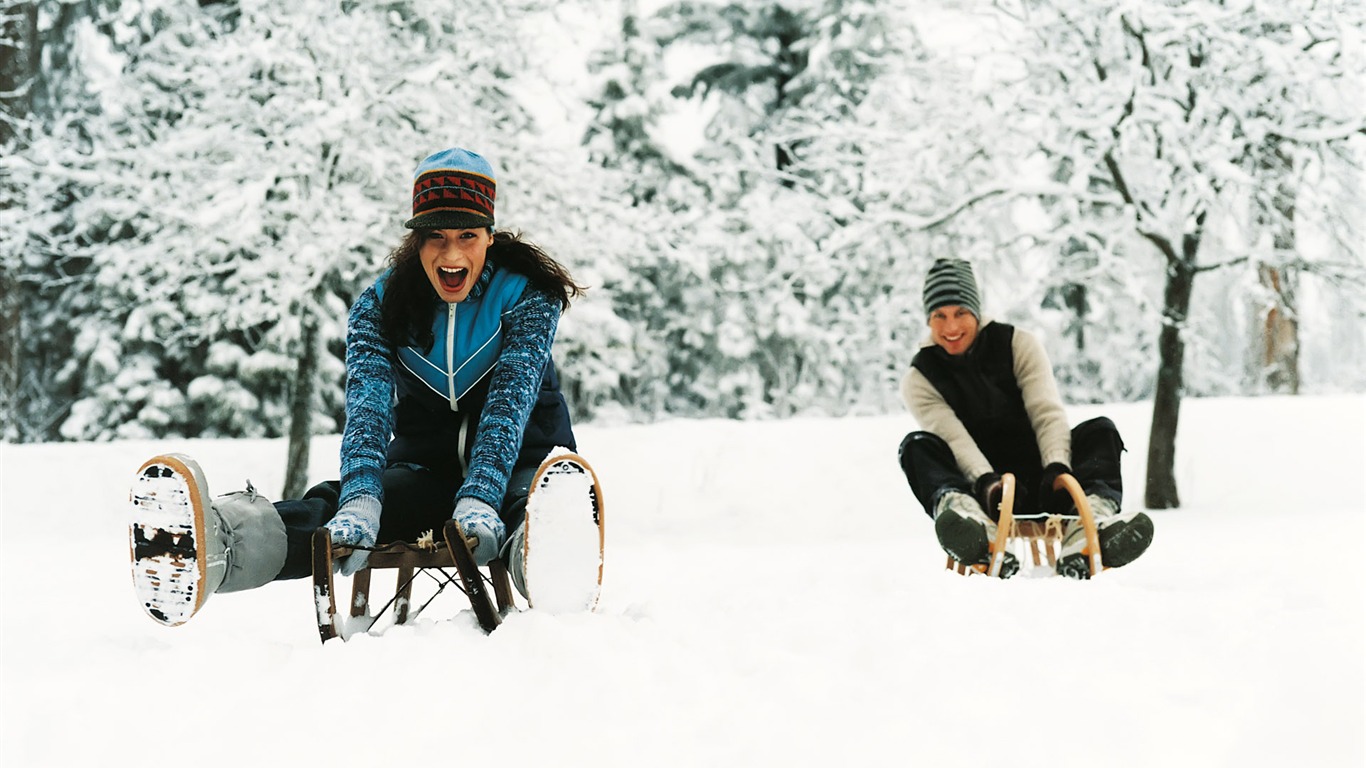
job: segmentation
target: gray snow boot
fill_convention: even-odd
[[[1120,512],[1117,504],[1108,498],[1088,494],[1087,499],[1096,522],[1102,563],[1104,567],[1118,568],[1128,564],[1144,553],[1153,540],[1154,528],[1151,518],[1142,511]],[[1081,553],[1086,544],[1085,528],[1077,518],[1065,524],[1056,570],[1061,575],[1077,579],[1089,579],[1090,569],[1086,556]]]
[[[170,627],[185,623],[202,607],[212,593],[254,588],[273,579],[285,562],[286,542],[284,524],[272,505],[250,489],[211,501],[203,473],[196,461],[182,454],[165,454],[150,459],[139,468],[131,489],[130,553],[135,592],[142,607],[155,620]]]
[[[526,525],[523,521],[507,539],[500,554],[505,561],[512,584],[525,599],[528,594],[525,576],[525,547]]]
[[[976,500],[968,494],[950,490],[942,493],[935,504],[935,531],[939,542],[947,554],[965,565],[989,564],[990,544],[997,534],[997,524],[990,519]],[[1019,571],[1018,559],[1011,552],[1005,552],[999,578],[1009,578]]]

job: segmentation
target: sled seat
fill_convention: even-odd
[[[998,508],[999,514],[997,536],[990,546],[989,564],[964,564],[948,555],[945,567],[960,574],[983,573],[994,576],[998,575],[1006,551],[1013,551],[1020,558],[1027,550],[1035,567],[1040,567],[1045,556],[1051,569],[1055,569],[1060,550],[1064,524],[1072,518],[1060,515],[1042,514],[1016,517],[1013,513],[1015,482],[1013,474],[1007,473],[1002,478],[1002,497]],[[1087,543],[1081,553],[1087,557],[1090,571],[1093,576],[1103,570],[1096,525],[1087,499],[1078,482],[1069,474],[1063,474],[1054,482],[1054,490],[1067,490],[1086,530]]]
[[[1027,552],[1034,567],[1042,567],[1045,557],[1049,568],[1055,568],[1060,551],[1064,525],[1069,518],[1058,515],[1040,515],[1013,518],[1011,528],[1006,537],[1005,548],[1021,557]],[[970,570],[985,574],[990,566],[980,564],[968,566],[948,556],[945,568],[956,570],[960,574],[965,574]]]
[[[456,571],[456,565],[445,541],[437,540],[422,542],[395,542],[372,550],[366,567],[352,575],[349,616],[354,619],[368,616],[370,620],[363,631],[368,631],[388,611],[392,610],[395,624],[402,625],[413,619],[449,586],[467,594]],[[337,637],[347,638],[340,630],[337,614],[332,563],[352,553],[353,548],[333,544],[327,528],[317,528],[312,537],[314,596],[321,642]],[[492,588],[499,616],[505,615],[515,606],[506,564],[501,560],[494,560],[484,569],[480,569],[482,578]],[[372,575],[375,570],[396,570],[395,595],[374,613],[370,615]],[[413,584],[422,576],[430,578],[436,585],[436,592],[415,610],[412,605]]]

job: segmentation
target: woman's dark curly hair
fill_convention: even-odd
[[[381,308],[381,331],[393,347],[411,345],[427,348],[432,344],[431,331],[432,309],[441,301],[424,272],[420,258],[421,245],[432,230],[418,229],[409,233],[388,258],[393,269],[385,285]],[[567,270],[535,244],[523,239],[520,232],[494,231],[486,255],[488,261],[527,277],[531,284],[559,300],[562,310],[569,307],[571,299],[581,295],[585,289],[574,281]]]

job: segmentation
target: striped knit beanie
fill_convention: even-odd
[[[466,229],[494,226],[494,205],[496,194],[496,181],[492,167],[481,155],[459,148],[451,148],[429,156],[419,164],[415,172],[413,199],[413,217],[404,224],[408,229]]]
[[[940,307],[952,305],[963,306],[981,321],[980,295],[971,265],[967,261],[953,258],[939,258],[932,266],[926,276],[923,293],[924,309],[927,317]]]

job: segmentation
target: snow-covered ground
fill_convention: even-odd
[[[214,492],[232,491],[248,478],[267,494],[279,492],[285,457],[279,440],[2,446],[3,654],[0,658],[0,761],[4,766],[223,765],[906,766],[1361,766],[1366,764],[1365,573],[1366,396],[1186,400],[1177,457],[1184,508],[1154,513],[1157,538],[1144,559],[1087,583],[1040,577],[999,581],[951,574],[895,465],[895,446],[912,425],[909,417],[752,423],[692,421],[580,430],[580,443],[604,482],[609,527],[606,588],[599,612],[589,615],[514,614],[492,635],[481,634],[464,602],[435,602],[415,625],[319,645],[306,581],[275,583],[253,592],[215,596],[188,626],[168,630],[145,617],[135,603],[127,566],[125,505],[129,475],[151,453],[183,449],[202,460]],[[1141,503],[1148,405],[1073,408],[1073,422],[1103,412],[1116,420],[1129,443],[1124,465],[1132,506]],[[335,475],[336,438],[314,444],[314,477]]]

